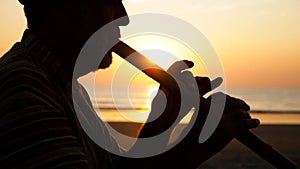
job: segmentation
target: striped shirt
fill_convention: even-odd
[[[22,41],[15,44],[10,51],[0,58],[0,142],[0,168],[10,169],[11,168],[17,169],[38,168],[66,168],[97,169],[114,168],[114,157],[109,153],[96,145],[81,128],[74,110],[74,105],[83,117],[86,113],[96,116],[85,90],[78,83],[75,92],[78,96],[78,98],[83,100],[79,103],[73,103],[72,99],[71,84],[66,80],[64,72],[60,63],[51,50],[48,50],[29,30],[25,30]],[[108,132],[101,122],[99,122],[103,135]],[[82,103],[85,108],[81,109]]]

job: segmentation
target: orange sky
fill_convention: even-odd
[[[158,0],[126,0],[124,2],[129,14],[137,14],[147,12],[157,12],[172,15],[181,18],[194,25],[207,36],[215,48],[223,64],[228,86],[251,87],[300,87],[300,16],[300,0],[289,0],[285,1],[275,0],[243,0],[239,1],[231,0],[214,1],[204,0],[166,0],[162,1]],[[26,26],[26,22],[23,15],[22,6],[15,0],[1,0],[0,5],[0,20],[1,24],[0,37],[0,55],[3,55],[11,46],[15,41],[19,40]],[[112,74],[106,72],[106,80]],[[104,73],[99,72],[103,77]]]

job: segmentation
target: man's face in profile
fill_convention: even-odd
[[[82,32],[86,32],[87,37],[85,38],[89,38],[92,34],[105,25],[121,17],[125,17],[123,18],[125,19],[122,18],[122,22],[118,22],[112,25],[114,25],[111,31],[109,34],[110,41],[112,40],[114,41],[119,39],[120,37],[120,31],[119,26],[124,26],[128,24],[128,18],[124,16],[127,16],[127,14],[121,0],[87,0],[89,1],[84,1],[86,5],[85,8],[88,10],[82,11],[83,15],[82,17],[85,22],[83,26],[84,31]],[[112,62],[112,55],[110,50],[105,56],[100,64],[98,68],[102,69],[106,68],[110,66]],[[104,45],[105,45],[106,41],[103,41]]]

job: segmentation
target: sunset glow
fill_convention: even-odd
[[[205,65],[201,62],[201,58],[188,46],[179,40],[172,37],[168,37],[160,35],[144,35],[126,39],[126,42],[136,49],[138,51],[143,54],[148,58],[166,70],[175,62],[181,60],[189,60],[194,62],[196,66],[191,71],[195,74],[206,74]]]
[[[209,1],[205,0],[201,1],[190,0],[186,1],[168,0],[164,1],[152,0],[126,0],[124,3],[129,15],[153,12],[166,14],[178,17],[194,25],[202,32],[206,35],[213,45],[221,60],[225,71],[227,86],[232,87],[300,87],[300,80],[299,76],[300,68],[300,50],[299,46],[300,42],[300,1],[295,0],[283,1],[274,0],[236,1],[231,0],[219,1]],[[3,55],[16,41],[20,40],[23,31],[26,27],[26,21],[24,16],[22,7],[17,0],[2,0],[0,3],[0,9],[1,13],[0,18],[1,23],[0,40],[0,54]],[[145,50],[147,48],[157,49],[175,53],[175,57],[180,56],[191,58],[193,54],[177,46],[167,38],[156,40],[156,43],[148,43],[147,40],[128,39],[128,42],[133,48]],[[165,58],[157,56],[159,60],[156,64],[159,64],[166,69],[170,63],[171,58]],[[112,76],[112,74],[105,71],[107,73],[101,73],[101,79],[97,79],[97,82],[102,83],[102,80]],[[205,75],[205,69],[199,61],[198,67],[202,67],[201,75]],[[117,64],[122,62],[119,58],[115,56],[114,61]],[[117,66],[112,66],[111,70],[114,72]],[[155,60],[155,57],[149,56],[150,57]]]

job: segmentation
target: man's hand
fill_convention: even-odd
[[[210,145],[212,153],[216,153],[220,151],[222,149],[236,136],[250,129],[257,127],[260,123],[258,119],[252,119],[248,111],[250,110],[250,106],[242,100],[237,98],[232,97],[223,93],[217,93],[213,95],[216,97],[226,97],[226,101],[224,111],[221,119],[217,128],[209,140],[205,143],[203,144],[207,144]],[[201,112],[203,116],[207,116],[206,112]],[[211,100],[209,96],[208,101]],[[202,119],[198,121],[203,121],[203,119]]]
[[[205,77],[196,77],[188,70],[194,66],[193,62],[186,60],[181,60],[183,61],[178,61],[171,65],[167,71],[176,81],[178,85],[179,89],[170,88],[170,86],[165,86],[161,85],[158,92],[156,96],[153,100],[150,114],[145,125],[140,132],[139,137],[147,137],[154,136],[160,134],[168,129],[173,125],[176,125],[186,114],[190,112],[193,107],[198,107],[200,103],[201,97],[212,90],[217,87],[222,83],[222,79],[218,78],[211,82],[209,78]]]
[[[153,168],[163,168],[167,167],[176,168],[195,168],[203,162],[224,148],[235,136],[259,125],[259,121],[251,118],[248,112],[250,108],[244,101],[221,93],[215,93],[213,97],[225,97],[226,101],[224,111],[220,122],[217,128],[211,137],[204,143],[200,144],[198,141],[200,133],[209,111],[211,97],[209,97],[205,100],[205,104],[200,104],[199,114],[194,125],[191,130],[183,140],[170,150],[154,158],[158,161],[153,163]],[[151,136],[152,128],[160,128],[159,132],[163,132],[171,126],[179,113],[173,112],[179,109],[175,108],[182,103],[186,105],[185,113],[189,112],[193,105],[179,98],[173,96],[179,96],[165,86],[160,86],[160,90],[152,103],[152,111],[149,118],[154,117],[160,120],[155,120],[151,123],[146,123],[141,133],[145,137]],[[194,77],[191,72],[185,70],[192,67],[193,63],[189,61],[180,61],[173,64],[168,71],[172,76],[185,84],[186,88],[185,90],[195,90],[197,87],[198,97],[201,97],[212,90],[217,85],[222,82],[219,80],[213,85],[209,78],[205,77]],[[162,110],[164,116],[157,117],[158,115],[154,114]],[[162,108],[162,104],[166,104],[166,106]],[[184,92],[179,94],[185,94]],[[165,103],[163,101],[165,98]]]
[[[201,144],[198,141],[200,133],[206,119],[210,104],[206,105],[201,104],[200,107],[199,114],[194,125],[188,135],[177,145],[169,151],[157,157],[158,160],[165,159],[165,163],[168,167],[181,168],[195,168],[201,164],[201,163],[217,153],[225,147],[235,136],[244,132],[259,125],[259,120],[251,118],[248,112],[250,108],[248,104],[241,100],[222,93],[217,93],[212,95],[215,97],[225,97],[226,99],[224,111],[220,122],[217,128],[213,134],[205,143]],[[216,87],[222,81],[218,80],[216,82],[211,82],[209,78],[205,77],[195,77],[197,84],[198,90],[201,97]],[[211,97],[208,97],[204,103],[210,103]],[[169,164],[165,158],[170,159],[170,163]],[[192,77],[190,73],[189,78]],[[179,75],[183,76],[182,74]]]
[[[171,65],[167,71],[175,80],[177,82],[178,88],[170,88],[170,86],[165,86],[161,85],[157,94],[154,100],[153,98],[151,111],[146,123],[140,133],[139,137],[148,137],[160,134],[168,129],[173,125],[175,121],[182,118],[191,110],[193,106],[194,106],[200,103],[196,101],[200,99],[197,82],[193,75],[188,69],[194,66],[193,62],[185,60],[181,61],[178,61]]]
[[[156,161],[152,163],[154,165],[149,168],[174,168],[179,169],[183,168],[188,169],[193,169],[197,168],[200,164],[214,155],[223,149],[236,135],[241,134],[246,131],[259,125],[259,120],[251,118],[248,112],[250,108],[245,102],[239,99],[226,95],[225,111],[217,128],[211,137],[205,142],[201,144],[198,141],[199,136],[207,115],[207,112],[201,112],[201,109],[194,125],[191,130],[183,140],[170,150],[154,158]],[[217,93],[214,95],[221,97],[224,93]],[[156,163],[161,164],[156,166]]]

